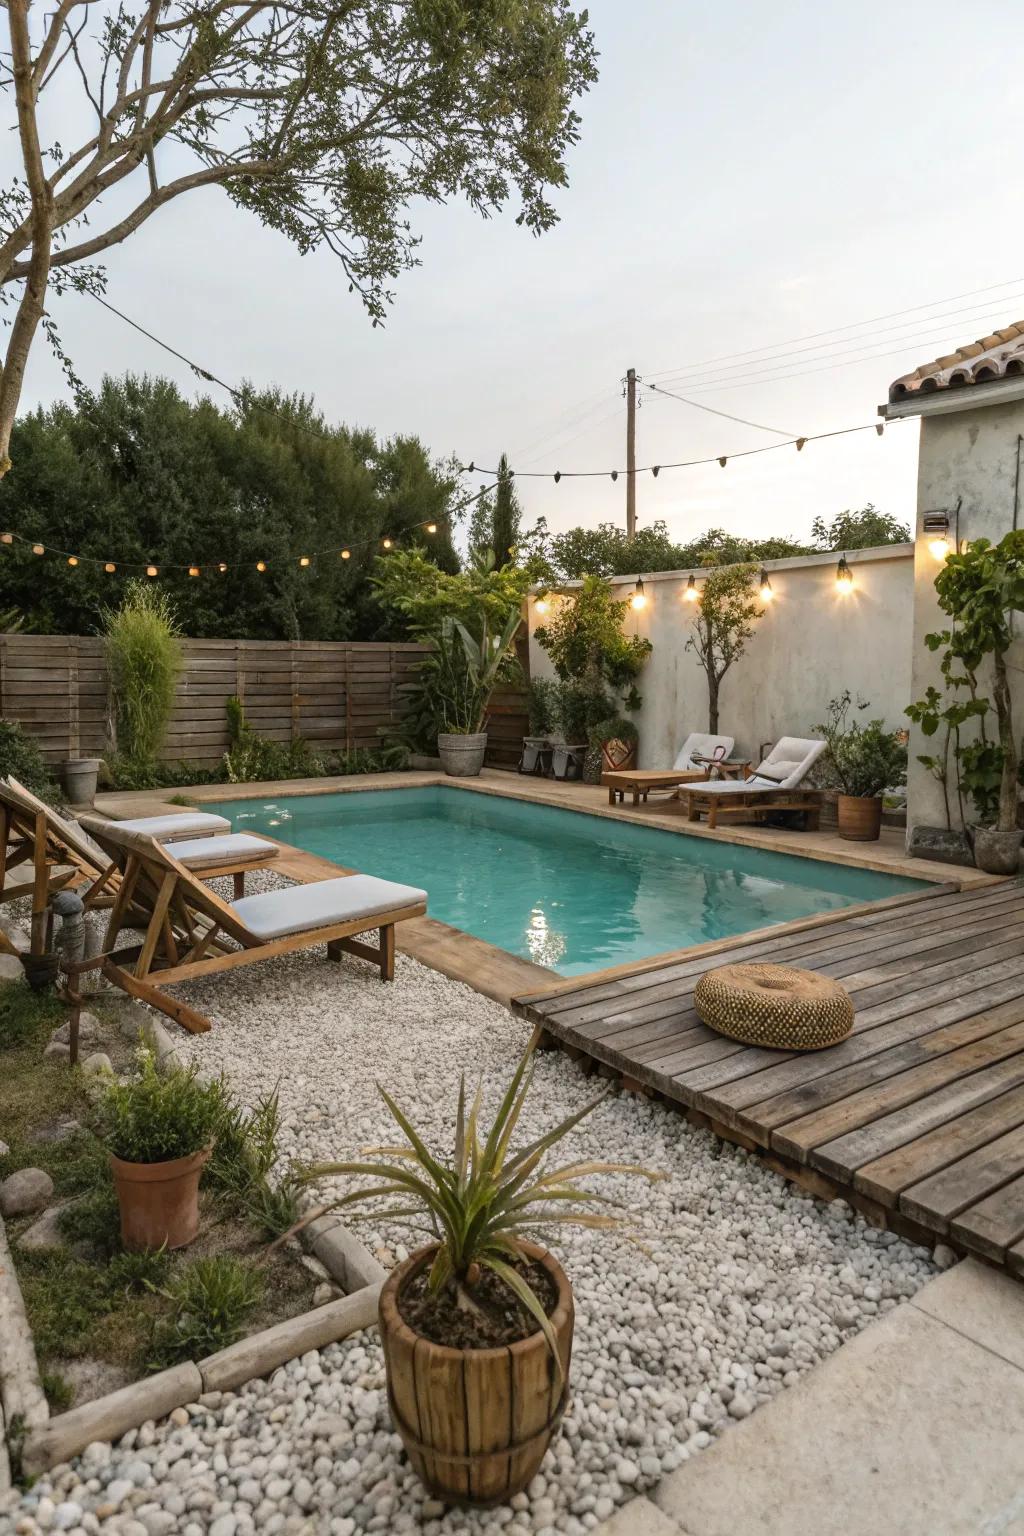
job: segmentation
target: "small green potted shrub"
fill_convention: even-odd
[[[219,1083],[201,1083],[196,1068],[159,1073],[152,1051],[143,1050],[137,1076],[111,1083],[99,1105],[100,1133],[108,1151],[120,1210],[122,1243],[129,1252],[184,1247],[196,1237],[199,1224],[198,1190],[201,1174],[211,1152],[224,1109],[224,1097]]]
[[[614,1201],[588,1191],[578,1183],[585,1175],[609,1172],[637,1174],[652,1181],[666,1176],[629,1165],[577,1161],[547,1169],[546,1154],[600,1102],[600,1098],[517,1151],[510,1144],[532,1082],[531,1046],[521,1059],[487,1134],[480,1127],[481,1092],[467,1109],[464,1078],[459,1089],[452,1154],[433,1153],[383,1087],[380,1091],[407,1144],[371,1149],[364,1155],[380,1160],[336,1163],[306,1170],[310,1182],[334,1175],[353,1175],[362,1187],[304,1216],[304,1223],[329,1209],[382,1199],[366,1219],[392,1221],[433,1233],[432,1239],[392,1272],[381,1292],[379,1314],[392,1416],[415,1471],[434,1494],[449,1502],[490,1505],[506,1502],[532,1480],[558,1427],[567,1399],[573,1327],[573,1300],[569,1281],[553,1256],[527,1236],[560,1223],[608,1230],[624,1226]]]
[[[501,679],[515,666],[514,649],[520,622],[518,613],[511,616],[501,633],[491,633],[485,616],[475,637],[459,619],[445,619],[432,655],[427,658],[419,672],[442,729],[437,732],[437,749],[445,772],[451,776],[477,776],[482,769],[487,743],[488,706],[492,694]]]
[[[845,840],[870,841],[880,837],[884,789],[904,783],[907,769],[906,731],[888,730],[880,718],[862,724],[850,716],[851,696],[848,690],[830,702],[827,721],[815,727],[828,743],[830,762],[840,789],[837,799],[838,833]],[[856,707],[862,711],[870,706],[860,700]]]

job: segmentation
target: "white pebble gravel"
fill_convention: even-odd
[[[510,1506],[480,1513],[445,1508],[430,1498],[410,1470],[389,1419],[381,1348],[374,1330],[311,1353],[234,1393],[214,1393],[183,1415],[126,1434],[106,1460],[98,1446],[42,1478],[23,1497],[0,1495],[0,1531],[70,1530],[119,1536],[232,1536],[491,1533],[584,1536],[630,1497],[643,1492],[819,1362],[876,1317],[912,1295],[936,1271],[926,1251],[867,1226],[843,1201],[827,1205],[802,1196],[762,1164],[647,1099],[614,1092],[563,1144],[567,1156],[642,1163],[671,1175],[655,1186],[608,1176],[591,1186],[629,1201],[646,1250],[589,1230],[564,1229],[551,1243],[573,1282],[576,1310],[571,1407],[540,1472]],[[491,1109],[529,1037],[527,1027],[495,1003],[401,955],[390,987],[354,960],[328,966],[319,954],[292,956],[178,989],[213,1019],[211,1033],[175,1042],[208,1073],[223,1070],[245,1103],[280,1083],[286,1154],[307,1161],[340,1158],[395,1135],[374,1085],[383,1081],[429,1142],[448,1148],[459,1075],[481,1079]],[[598,1085],[559,1052],[539,1054],[532,1098],[518,1131],[526,1139],[588,1102]],[[366,1244],[401,1259],[414,1241],[407,1231],[360,1227]]]

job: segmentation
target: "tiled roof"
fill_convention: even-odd
[[[894,403],[919,395],[996,381],[1010,376],[1024,374],[1024,320],[1010,325],[920,367],[893,382],[889,391],[889,401]]]

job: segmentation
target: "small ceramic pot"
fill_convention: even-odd
[[[155,1163],[127,1162],[111,1154],[110,1161],[120,1209],[122,1243],[126,1250],[133,1252],[186,1247],[196,1237],[199,1227],[198,1187],[202,1171],[213,1149],[207,1147],[188,1156]]]

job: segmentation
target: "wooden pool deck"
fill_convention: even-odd
[[[873,1220],[932,1243],[940,1241],[984,1257],[1024,1279],[1024,886],[1006,883],[891,902],[819,926],[716,945],[715,951],[649,965],[625,975],[518,997],[513,1011],[542,1028],[552,1042],[679,1106],[692,1120],[763,1154],[773,1166],[821,1194],[843,1196]],[[850,991],[857,1011],[852,1035],[834,1049],[804,1054],[747,1047],[704,1027],[692,1006],[698,976],[716,964],[745,959],[792,963],[838,979]]]

